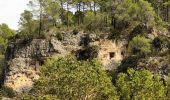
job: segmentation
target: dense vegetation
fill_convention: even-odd
[[[42,100],[64,99],[68,99],[73,100],[78,99],[83,100],[81,99],[92,100],[130,100],[132,99],[137,100],[141,99],[168,100],[169,96],[169,81],[167,81],[168,83],[166,87],[163,83],[163,80],[161,80],[160,76],[156,74],[152,74],[150,71],[146,70],[136,71],[133,69],[129,69],[127,73],[119,73],[117,77],[111,81],[111,77],[111,76],[103,70],[101,69],[102,67],[99,62],[95,60],[89,61],[77,61],[74,57],[70,56],[65,57],[67,58],[61,58],[55,57],[51,60],[47,60],[44,66],[42,67],[41,72],[41,77],[35,84],[33,89],[27,94],[22,94],[22,96],[19,96],[15,98],[16,100],[20,99],[25,100],[34,100],[38,99]],[[114,82],[112,84],[112,81],[116,81]]]
[[[54,58],[50,60],[47,60],[47,61],[41,70],[41,78],[35,84],[34,88],[29,92],[32,94],[27,97],[26,95],[25,98],[33,98],[38,97],[40,98],[48,96],[53,98],[57,98],[62,100],[65,99],[75,100],[76,99],[85,99],[89,100],[94,99],[109,99],[113,100],[118,98],[116,92],[115,87],[112,85],[111,78],[107,76],[106,72],[101,69],[102,68],[100,64],[95,60],[94,60],[90,62],[82,61],[83,62],[78,61],[73,57],[67,56],[65,60],[65,58]]]
[[[106,31],[108,27],[115,29],[113,30],[119,29],[119,31],[123,28],[127,28],[130,24],[135,25],[135,23],[147,25],[145,26],[149,27],[157,25],[161,25],[168,26],[169,24],[169,11],[170,7],[169,6],[170,4],[168,0],[162,0],[158,1],[154,0],[103,0],[50,0],[30,0],[29,5],[31,9],[30,11],[26,10],[25,10],[21,16],[19,33],[21,33],[25,36],[34,34],[35,36],[43,34],[47,32],[52,28],[57,28],[59,29],[65,27],[67,28],[72,27],[79,27],[80,29],[84,29],[90,31],[94,31],[98,30],[102,31]]]
[[[3,24],[1,24],[0,27],[0,81],[1,79],[0,83],[2,83],[3,74],[2,76],[3,72],[2,74],[4,65],[5,58],[5,54],[6,48],[8,44],[9,39],[13,37],[15,33],[15,30],[10,29],[8,26],[9,25]]]
[[[9,29],[7,25],[4,24],[0,25],[0,64],[3,63],[4,55],[7,44],[9,40],[18,38],[22,39],[45,38],[49,38],[51,31],[55,34],[59,41],[62,40],[62,36],[61,31],[66,31],[71,30],[75,36],[81,29],[88,33],[92,33],[96,34],[101,33],[109,33],[107,39],[119,39],[124,38],[128,41],[127,48],[129,52],[129,57],[125,58],[117,71],[109,72],[103,71],[100,63],[95,59],[91,58],[87,60],[78,60],[72,56],[68,56],[64,58],[55,57],[46,61],[41,70],[40,79],[36,81],[32,90],[28,93],[24,93],[16,96],[10,89],[3,87],[0,92],[0,96],[13,97],[17,100],[54,100],[59,99],[63,100],[67,99],[72,100],[78,99],[83,100],[141,100],[147,99],[152,100],[168,100],[170,97],[170,80],[165,80],[157,73],[153,73],[152,70],[143,69],[137,70],[137,61],[140,59],[146,59],[149,57],[161,56],[166,58],[170,65],[170,39],[164,34],[158,34],[158,36],[153,38],[148,38],[148,34],[157,29],[161,32],[163,32],[165,28],[169,33],[170,25],[170,0],[30,0],[29,4],[30,10],[25,10],[21,15],[19,23],[19,28],[15,34],[14,30]],[[95,49],[90,48],[90,51],[95,51]],[[155,64],[154,67],[160,64]]]

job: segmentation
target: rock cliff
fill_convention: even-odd
[[[64,56],[70,54],[75,54],[79,53],[78,51],[84,48],[86,48],[90,46],[98,46],[99,48],[96,54],[98,54],[96,56],[101,63],[102,63],[104,67],[103,69],[105,70],[109,70],[116,69],[116,67],[120,64],[123,59],[125,55],[125,47],[126,43],[122,41],[115,41],[104,39],[102,39],[92,34],[88,35],[84,33],[80,33],[76,35],[72,34],[73,35],[65,35],[60,41],[55,37],[51,38],[50,40],[44,39],[35,39],[28,41],[18,39],[10,42],[8,47],[6,51],[6,57],[7,65],[5,68],[5,72],[4,85],[11,88],[18,93],[26,92],[30,90],[33,85],[34,81],[38,79],[39,77],[39,68],[43,65],[45,60],[53,56],[54,55]],[[85,58],[84,56],[94,53],[92,52],[85,52],[87,53],[85,55],[79,54],[77,54]],[[88,56],[87,59],[89,59]]]
[[[30,90],[33,84],[33,81],[39,78],[39,68],[44,62],[44,60],[50,57],[55,53],[64,55],[66,53],[62,48],[62,44],[61,46],[60,42],[53,40],[53,39],[50,41],[43,39],[34,39],[31,41],[26,41],[18,39],[12,42],[11,42],[6,51],[6,55],[7,65],[5,69],[5,76],[4,85],[8,87],[10,87],[17,92],[21,92],[28,91]]]

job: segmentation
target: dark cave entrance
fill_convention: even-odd
[[[115,56],[115,52],[110,52],[109,55],[110,59],[114,58]]]

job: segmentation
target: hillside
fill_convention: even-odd
[[[76,0],[30,0],[29,5],[31,11],[25,10],[22,15],[19,23],[20,27],[17,31],[12,30],[5,24],[0,25],[0,60],[1,82],[0,95],[3,100],[9,99],[14,100],[86,100],[139,100],[143,99],[156,100],[169,100],[170,96],[170,24],[169,17],[170,9],[168,0],[159,2],[150,0]]]

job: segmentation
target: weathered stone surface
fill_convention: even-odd
[[[5,74],[4,85],[8,87],[10,87],[14,90],[19,93],[24,92],[26,92],[30,90],[33,84],[33,81],[38,79],[39,77],[39,69],[40,65],[42,65],[45,59],[50,57],[54,54],[56,53],[61,55],[65,55],[66,53],[61,44],[59,41],[53,39],[50,41],[43,39],[33,39],[33,40],[29,42],[25,42],[24,40],[17,40],[13,42],[11,42],[7,49],[6,58],[7,62],[7,66],[5,69]]]
[[[150,57],[146,59],[142,59],[138,61],[138,64],[137,69],[147,69],[151,71],[153,73],[155,73],[160,74],[163,78],[167,78],[165,77],[169,74],[167,73],[170,73],[170,63],[166,57]]]
[[[2,97],[2,100],[13,100],[10,98]]]
[[[88,41],[86,41],[87,34],[82,32],[80,32],[80,33],[76,35],[72,34],[65,34],[65,35],[62,40],[58,41],[55,37],[51,37],[51,40],[43,39],[34,39],[30,41],[26,41],[19,39],[16,40],[11,42],[8,47],[6,51],[6,54],[7,66],[5,69],[5,74],[4,85],[11,88],[18,93],[25,92],[29,91],[32,87],[35,80],[39,79],[39,70],[40,66],[44,63],[44,60],[54,55],[64,56],[69,54],[73,54],[82,49],[86,46],[98,46],[99,47],[99,51],[97,55],[97,57],[104,67],[102,68],[105,70],[109,70],[116,69],[116,67],[120,64],[123,59],[125,55],[125,47],[126,43],[122,40],[117,41],[113,41],[104,39],[100,39],[99,36],[98,36],[94,34],[90,34],[88,37]],[[86,38],[85,41],[81,39]],[[90,42],[87,45],[86,44],[86,42]],[[82,45],[80,44],[83,43]]]
[[[106,40],[100,40],[98,46],[100,47],[97,58],[100,60],[103,65],[105,70],[110,70],[117,69],[117,68],[121,63],[121,62],[126,55],[125,56],[126,51],[125,47],[126,43],[122,41],[118,41],[114,40],[116,41]]]

